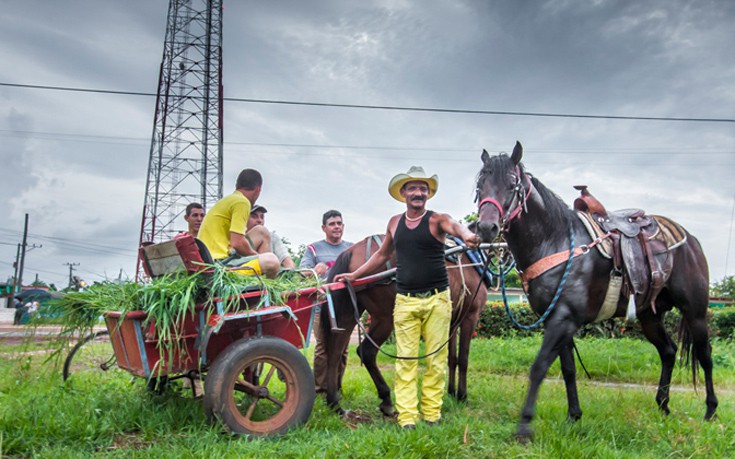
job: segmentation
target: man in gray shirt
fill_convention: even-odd
[[[335,210],[330,210],[323,214],[321,228],[325,235],[325,239],[313,243],[307,246],[299,265],[300,269],[312,269],[321,279],[326,279],[328,270],[340,253],[350,247],[353,243],[342,240],[344,226],[341,213]],[[314,334],[316,339],[313,368],[317,393],[326,391],[326,377],[327,357],[322,335],[319,312],[315,318]],[[347,350],[345,350],[339,365],[339,381],[341,382],[347,359]]]
[[[325,235],[325,239],[317,241],[307,246],[300,262],[299,268],[304,269],[313,269],[320,278],[325,279],[328,270],[332,265],[339,254],[346,249],[350,247],[353,243],[342,240],[344,226],[341,213],[335,210],[329,210],[323,215],[321,228]]]

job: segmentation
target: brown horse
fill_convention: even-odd
[[[536,178],[527,174],[521,162],[523,148],[517,142],[512,155],[501,154],[491,157],[484,150],[482,156],[483,166],[477,178],[477,196],[479,207],[478,232],[486,243],[492,241],[502,231],[519,268],[529,279],[527,290],[530,306],[545,319],[543,342],[530,371],[528,391],[516,434],[519,441],[529,441],[532,435],[531,424],[540,385],[553,361],[559,356],[568,399],[568,419],[577,420],[582,414],[576,389],[576,371],[573,354],[573,336],[580,327],[595,320],[602,308],[614,266],[613,261],[604,257],[596,250],[588,250],[593,242],[582,222],[566,204]],[[681,311],[683,353],[692,356],[694,376],[698,362],[704,371],[706,391],[705,421],[713,418],[718,402],[713,389],[711,352],[706,321],[709,279],[707,263],[700,245],[696,238],[682,229],[686,237],[685,242],[663,252],[672,265],[653,306],[646,304],[646,299],[635,293],[639,319],[644,335],[657,348],[662,364],[656,401],[663,414],[669,414],[669,388],[678,347],[664,328],[664,315],[675,306]],[[541,261],[550,259],[561,253],[562,263],[534,277],[529,274]],[[617,304],[612,303],[615,317],[625,316],[628,298],[621,294]],[[570,259],[570,248],[581,255]]]
[[[381,400],[379,408],[386,416],[394,416],[390,388],[381,374],[376,361],[379,346],[387,340],[393,330],[393,312],[397,286],[392,278],[383,282],[372,283],[356,290],[357,311],[346,288],[332,291],[334,310],[337,327],[345,330],[338,333],[332,331],[329,320],[329,314],[321,314],[327,358],[327,404],[340,414],[345,414],[340,405],[341,376],[338,372],[339,360],[349,342],[351,333],[363,311],[367,310],[370,315],[370,325],[366,337],[358,346],[357,353],[371,376]],[[467,398],[467,373],[470,342],[479,319],[480,313],[486,302],[487,290],[474,266],[465,253],[459,253],[456,262],[447,261],[453,307],[452,326],[448,337],[449,393],[461,401]],[[384,235],[367,237],[339,255],[330,271],[328,281],[332,282],[337,274],[354,271],[366,261],[379,247]],[[395,266],[395,258],[386,269]],[[457,347],[457,334],[459,334],[459,351]]]

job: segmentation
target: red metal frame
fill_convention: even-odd
[[[256,309],[247,309],[247,304],[259,301],[262,295],[261,291],[245,293],[239,297],[242,306],[240,310],[223,314],[199,304],[193,313],[187,315],[183,323],[178,325],[177,342],[162,351],[160,339],[156,336],[153,322],[145,312],[135,311],[124,315],[120,312],[110,311],[104,314],[118,366],[137,376],[146,377],[185,373],[191,370],[203,371],[228,345],[242,338],[267,336],[279,337],[299,348],[307,347],[316,311],[327,300],[319,299],[319,291],[315,288],[310,288],[286,294],[285,305],[269,306]],[[215,304],[222,303],[216,299]]]

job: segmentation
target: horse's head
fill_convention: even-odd
[[[479,217],[477,231],[484,242],[492,242],[511,220],[519,214],[525,200],[526,191],[523,185],[521,162],[523,147],[517,141],[511,156],[502,153],[492,158],[484,149],[481,156],[484,165],[478,175],[476,190],[476,199]]]

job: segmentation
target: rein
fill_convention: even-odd
[[[565,270],[559,285],[553,298],[550,304],[539,319],[534,323],[530,325],[524,325],[519,323],[512,314],[508,304],[505,285],[505,275],[502,269],[500,270],[501,274],[500,276],[502,296],[506,311],[512,323],[517,327],[526,330],[531,330],[540,326],[550,314],[555,307],[563,290],[575,256],[574,253],[574,229],[572,224],[570,224],[570,244],[569,255]]]

